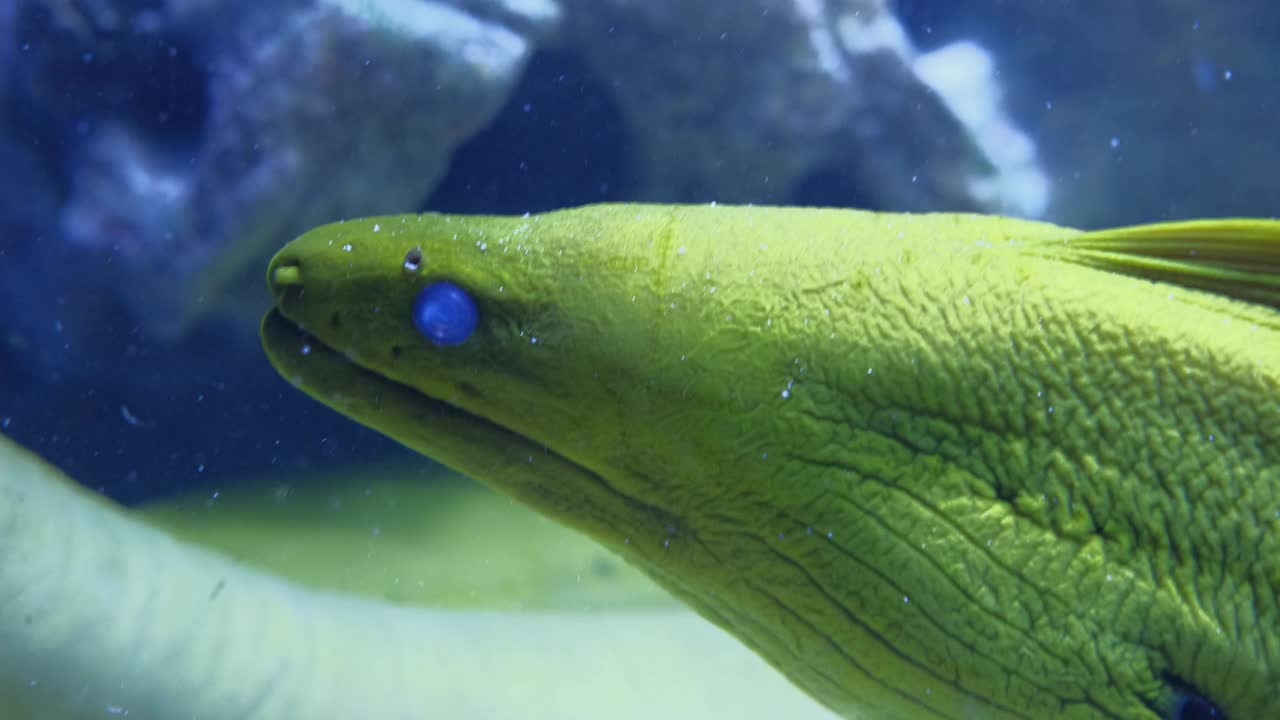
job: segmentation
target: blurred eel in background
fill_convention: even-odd
[[[726,712],[735,717],[829,720],[832,716],[729,637],[706,623],[604,550],[472,482],[401,468],[284,478],[179,498],[128,512],[87,491],[4,438],[0,442],[0,717],[47,720],[114,717],[217,720],[499,718],[705,718]]]

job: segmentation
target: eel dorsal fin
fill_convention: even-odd
[[[1085,232],[1069,239],[1064,259],[1109,271],[1202,290],[1280,310],[1280,220],[1260,219],[1215,219],[1160,223]]]

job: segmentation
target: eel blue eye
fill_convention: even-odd
[[[457,345],[463,343],[474,331],[478,321],[478,312],[475,302],[465,290],[450,282],[440,281],[426,287],[417,294],[412,307],[412,319],[418,330],[435,345]]]

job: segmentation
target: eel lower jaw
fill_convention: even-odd
[[[321,403],[462,474],[487,485],[567,527],[579,531],[641,570],[660,586],[721,627],[732,625],[716,609],[715,593],[699,587],[698,574],[721,562],[697,539],[697,534],[676,512],[630,494],[621,479],[614,480],[514,430],[388,378],[310,335],[277,308],[266,314],[261,327],[262,343],[273,366],[289,381]],[[683,541],[670,542],[674,534]]]
[[[261,324],[261,340],[271,365],[289,382],[322,404],[447,465],[463,462],[499,446],[514,448],[518,454],[543,454],[545,449],[528,438],[457,406],[426,394],[419,389],[396,382],[361,364],[348,354],[333,348],[292,321],[277,307],[268,312]]]
[[[277,308],[267,313],[261,325],[261,340],[271,363],[290,382],[321,403],[462,474],[486,484],[563,525],[579,531],[643,571],[660,586],[718,624],[725,625],[708,599],[688,581],[689,566],[713,560],[691,534],[686,538],[693,542],[669,543],[673,530],[686,524],[672,512],[630,495],[603,475],[507,427],[385,377],[321,342],[290,320]]]
[[[523,502],[555,520],[583,532],[633,561],[631,536],[663,537],[670,520],[661,512],[617,491],[600,474],[571,460],[524,435],[481,416],[380,375],[306,332],[276,307],[265,316],[260,329],[263,346],[273,367],[288,381],[324,405],[399,442],[405,446]]]

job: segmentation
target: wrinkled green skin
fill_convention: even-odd
[[[1274,308],[1095,269],[1071,260],[1073,230],[992,216],[907,216],[834,210],[602,205],[529,217],[396,216],[349,221],[312,230],[281,250],[271,267],[298,266],[300,284],[273,287],[279,309],[264,321],[264,342],[280,371],[322,401],[587,533],[749,645],[802,688],[842,715],[881,718],[1165,718],[1192,688],[1234,719],[1280,718],[1280,314]],[[434,347],[411,325],[409,308],[420,287],[445,278],[470,291],[481,311],[478,331],[459,347]],[[425,257],[417,273],[404,268],[405,255],[417,246]]]

